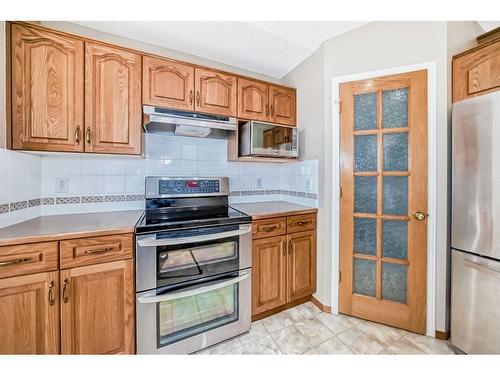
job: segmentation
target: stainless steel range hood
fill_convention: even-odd
[[[143,107],[144,121],[143,127],[147,133],[168,134],[183,136],[210,138],[221,139],[226,139],[234,135],[237,127],[237,119],[233,117],[229,117],[174,110],[144,105]]]

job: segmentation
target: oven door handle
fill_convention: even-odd
[[[218,233],[205,235],[185,237],[174,238],[170,239],[162,239],[146,238],[138,240],[137,243],[140,247],[159,246],[166,246],[182,244],[198,242],[214,240],[243,235],[251,231],[251,226],[249,225],[244,227],[246,228],[236,230]]]
[[[137,297],[137,301],[142,304],[151,303],[156,303],[178,299],[188,297],[205,293],[224,287],[232,285],[240,282],[248,278],[251,274],[251,270],[249,268],[248,270],[240,271],[240,275],[234,278],[217,283],[201,287],[196,288],[189,288],[188,290],[184,290],[172,293],[168,293],[160,295],[156,295],[155,292],[145,294],[141,296]]]

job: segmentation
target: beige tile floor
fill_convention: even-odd
[[[201,351],[196,354],[454,354],[453,350],[449,347],[447,342],[424,336],[387,326],[366,321],[344,315],[335,315],[324,313],[312,303],[308,302],[256,322],[252,323],[251,330],[247,333]]]

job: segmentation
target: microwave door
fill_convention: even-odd
[[[286,157],[291,158],[298,157],[297,146],[297,129],[273,124],[258,122],[252,122],[245,125],[251,127],[245,130],[250,133],[251,156],[281,157]]]

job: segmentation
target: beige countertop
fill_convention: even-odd
[[[142,210],[136,210],[132,211],[119,211],[91,213],[43,216],[6,227],[0,229],[0,246],[24,243],[32,243],[36,242],[58,240],[66,238],[78,238],[96,235],[105,235],[129,233],[133,233],[135,225],[143,212]]]
[[[305,206],[297,204],[281,201],[270,201],[266,202],[245,203],[235,204],[231,204],[232,207],[251,216],[255,219],[269,218],[283,216],[310,213],[315,213],[319,210],[317,208]]]

